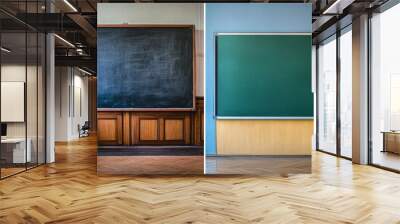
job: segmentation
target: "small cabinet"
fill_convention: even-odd
[[[191,116],[190,112],[143,112],[131,113],[131,141],[133,145],[152,145],[169,144],[188,145],[192,144],[192,134]]]
[[[119,145],[123,144],[122,127],[122,114],[118,112],[99,112],[97,116],[98,116],[98,120],[97,125],[98,129],[97,131],[98,143],[101,145]]]

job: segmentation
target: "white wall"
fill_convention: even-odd
[[[46,35],[46,75],[45,79],[46,85],[46,117],[46,128],[45,126],[46,132],[46,163],[50,163],[55,162],[55,88],[55,39],[54,34],[50,33]],[[46,5],[50,12],[54,12],[54,6],[47,0]]]
[[[74,106],[72,109],[72,113],[71,128],[72,126],[71,134],[72,138],[76,138],[79,137],[78,127],[77,129],[78,124],[82,126],[86,120],[87,122],[88,120],[88,108],[89,104],[88,99],[88,77],[86,76],[81,76],[84,74],[76,70],[75,71],[74,80],[73,84],[74,88],[73,96],[74,102],[73,101]],[[77,91],[78,89],[80,92],[79,94]]]
[[[8,81],[13,81],[22,82],[26,83],[26,74],[28,77],[28,83],[31,88],[27,88],[27,106],[31,108],[27,108],[28,132],[28,137],[36,129],[36,125],[37,115],[32,111],[36,111],[37,104],[36,93],[36,82],[31,75],[36,76],[36,66],[28,66],[17,64],[6,64],[1,66],[1,81],[7,82]],[[26,122],[11,122],[13,123],[8,123],[7,132],[8,137],[25,137],[25,131]],[[7,110],[7,108],[1,108],[1,110]],[[31,87],[34,86],[34,88]]]
[[[36,161],[37,152],[39,154],[38,158],[40,163],[44,163],[44,136],[45,132],[44,127],[45,124],[44,119],[44,101],[45,99],[44,94],[45,90],[43,89],[44,85],[43,81],[44,77],[41,66],[36,66],[14,63],[4,64],[1,67],[1,82],[24,82],[26,86],[26,108],[24,104],[20,109],[19,113],[26,113],[26,119],[22,122],[7,122],[7,137],[12,138],[24,138],[26,135],[31,145],[30,146],[32,153],[32,161]],[[1,108],[1,110],[12,110],[12,108]],[[2,98],[7,96],[2,95]],[[12,113],[14,111],[8,111]],[[22,94],[24,94],[23,90]]]
[[[67,67],[56,67],[55,96],[55,141],[70,141],[79,137],[78,128],[78,124],[83,125],[85,121],[88,121],[88,77],[84,76],[84,74],[75,68]],[[76,105],[81,105],[82,112],[80,114],[79,109]],[[80,98],[79,95],[78,91],[80,91]]]
[[[6,82],[2,81],[0,89],[1,89],[1,104],[0,108],[5,108],[1,110],[1,122],[25,122],[24,114],[25,116],[25,107],[25,82]]]
[[[10,64],[6,65],[2,65],[1,68],[1,81],[16,81],[25,82],[26,68],[24,63],[24,65],[14,64]],[[25,122],[18,122],[16,123],[8,123],[7,126],[7,133],[8,137],[25,137]],[[5,110],[7,108],[1,108],[1,110]]]
[[[66,67],[56,67],[55,70],[55,128],[55,141],[66,141],[68,138],[68,116],[69,118],[68,111],[69,106],[68,99],[69,101],[68,90],[70,83],[68,73],[69,69]]]
[[[146,25],[195,25],[196,33],[195,37],[196,47],[196,81],[197,85],[196,88],[197,96],[204,96],[204,61],[203,32],[204,28],[203,19],[203,4],[199,3],[162,3],[164,4],[156,3],[99,3],[97,7],[98,11],[97,19],[98,25],[110,24],[123,24]]]
[[[25,64],[21,65],[15,64],[9,64],[5,65],[2,65],[1,68],[1,81],[18,81],[25,82],[26,69]],[[28,67],[29,70],[32,67]]]

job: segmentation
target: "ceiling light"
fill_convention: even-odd
[[[331,10],[335,8],[339,3],[341,0],[337,0],[325,10],[324,11],[322,14],[329,14]]]
[[[78,12],[78,10],[67,0],[63,0],[65,4],[67,4],[74,12]]]
[[[90,76],[91,76],[93,75],[89,72],[78,67],[78,71],[79,70],[84,73]]]
[[[75,48],[75,45],[65,39],[60,36],[56,34],[53,35],[58,38],[58,39],[62,41],[66,44],[73,48]]]
[[[327,8],[322,14],[327,15],[331,14],[335,15],[342,14],[344,10],[345,9],[355,2],[357,0],[337,0]]]
[[[8,53],[12,53],[10,52],[12,51],[4,47],[1,47],[1,49],[0,47],[1,51]]]

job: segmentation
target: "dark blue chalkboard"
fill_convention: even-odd
[[[98,108],[127,109],[144,108],[161,109],[178,108],[189,109],[193,108],[193,27],[165,28],[145,28],[131,27],[129,28],[98,28],[97,44],[98,70]]]

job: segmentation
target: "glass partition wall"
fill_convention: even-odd
[[[399,61],[400,55],[400,29],[399,25],[400,17],[400,3],[387,10],[374,15],[371,19],[371,61],[370,96],[370,137],[371,143],[370,154],[370,162],[374,165],[393,170],[400,171],[400,65]]]
[[[0,14],[0,40],[1,54],[0,61],[1,71],[0,75],[1,87],[1,103],[0,107],[1,133],[0,156],[0,178],[2,179],[45,163],[45,61],[46,57],[45,46],[45,34],[40,32],[32,27],[14,18],[9,14],[2,12]],[[37,12],[44,9],[39,9],[40,1],[33,1],[28,3],[24,1],[20,1],[17,6],[25,12]]]
[[[351,24],[332,36],[319,43],[317,49],[317,74],[318,72],[317,85],[317,117],[317,150],[350,159],[352,155],[352,100],[352,39]]]
[[[1,153],[1,178],[26,170],[26,160],[29,156],[29,151],[25,150],[30,146],[26,142],[26,113],[25,107],[26,81],[26,34],[23,30],[19,32],[7,33],[1,32],[1,45],[2,49],[1,56],[1,104],[0,108],[1,112],[1,143],[0,147]],[[31,162],[28,158],[27,162]]]
[[[318,149],[329,153],[336,154],[337,145],[336,141],[337,139],[336,135],[337,131],[336,119],[337,85],[336,86],[337,78],[337,71],[336,60],[337,57],[336,34],[319,44],[317,51],[318,75]]]

